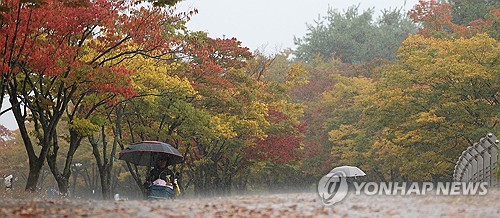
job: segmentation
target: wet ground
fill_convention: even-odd
[[[172,200],[150,201],[127,200],[123,201],[55,200],[44,199],[26,200],[12,200],[0,199],[0,217],[197,217],[324,217],[482,217],[500,217],[500,191],[490,191],[484,196],[435,196],[431,195],[423,196],[358,196],[350,194],[342,201],[330,207],[324,207],[316,193],[275,194],[225,197],[181,199]]]

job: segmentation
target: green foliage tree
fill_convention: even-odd
[[[322,19],[316,21],[315,25],[308,25],[308,33],[302,38],[295,38],[295,43],[297,48],[294,54],[299,60],[311,60],[318,54],[327,59],[334,58],[338,58],[347,63],[358,63],[372,60],[377,57],[394,60],[397,49],[402,41],[411,33],[416,32],[416,27],[406,16],[402,15],[401,10],[386,11],[375,21],[373,21],[373,9],[369,9],[358,15],[358,7],[351,7],[342,14],[336,10],[329,8],[326,16]]]
[[[449,2],[451,5],[453,10],[452,15],[453,19],[452,20],[454,24],[461,25],[467,25],[471,22],[475,20],[481,20],[479,19],[485,20],[487,19],[487,15],[491,10],[500,8],[500,1],[482,0],[450,0]]]

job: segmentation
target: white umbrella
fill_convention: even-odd
[[[326,175],[331,177],[333,176],[346,177],[350,177],[365,176],[366,175],[362,170],[357,167],[351,166],[339,166],[341,167],[337,167],[331,170],[331,171]]]

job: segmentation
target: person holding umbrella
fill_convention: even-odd
[[[143,184],[147,195],[148,199],[170,199],[175,197],[180,194],[179,184],[177,182],[178,175],[173,173],[167,166],[182,163],[184,159],[180,152],[170,144],[164,142],[154,141],[144,141],[136,143],[130,145],[119,153],[119,159],[136,165],[143,166],[153,167],[149,173],[146,180]]]
[[[154,167],[150,172],[144,184],[145,187],[148,192],[148,198],[173,198],[180,194],[180,189],[178,184],[177,177],[173,172],[173,171],[168,168],[169,164],[167,159],[162,158],[158,158]]]

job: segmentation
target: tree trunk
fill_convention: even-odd
[[[64,162],[64,167],[61,173],[57,163],[57,158],[59,146],[58,143],[57,132],[55,132],[52,142],[52,152],[47,157],[47,162],[50,169],[58,185],[60,193],[66,197],[69,193],[69,183],[71,175],[73,170],[76,170],[76,166],[72,163],[74,155],[82,139],[82,137],[74,131],[70,129],[70,142],[69,149],[66,155],[66,159]]]
[[[101,177],[100,175],[101,190],[102,198],[105,200],[111,199],[110,190],[110,184],[107,182],[108,180],[109,175],[105,172],[101,171],[101,169],[99,170]]]
[[[110,162],[103,166],[99,168],[100,175],[101,189],[103,199],[107,200],[112,199],[113,195],[112,194],[112,187],[111,183],[112,179],[112,174],[113,176],[111,169],[113,168],[112,161],[110,161]]]
[[[15,95],[15,92],[11,92],[9,100],[12,106],[12,111],[13,113],[19,128],[19,131],[23,140],[24,145],[28,155],[29,165],[29,172],[25,188],[26,191],[34,192],[37,191],[37,186],[41,170],[44,164],[46,156],[48,152],[48,148],[45,146],[43,146],[38,156],[36,154],[31,140],[30,135],[26,128],[25,121],[26,121],[25,117],[22,112],[21,108],[21,104]]]
[[[32,164],[30,164],[29,172],[26,184],[25,190],[33,192],[37,191],[37,186],[41,170],[43,166],[43,162],[40,163],[40,161],[34,161],[34,163]]]
[[[67,196],[67,195],[69,192],[69,184],[68,179],[64,178],[65,177],[61,177],[57,179],[56,179],[59,190],[59,191],[63,196]]]
[[[102,195],[103,199],[111,199],[112,197],[111,193],[112,187],[111,185],[114,159],[117,150],[119,137],[119,127],[121,119],[121,107],[117,106],[116,111],[117,113],[115,123],[115,128],[113,128],[113,141],[111,145],[111,149],[109,153],[107,152],[108,146],[107,136],[105,126],[101,126],[100,138],[96,139],[92,136],[88,137],[90,144],[91,142],[94,157],[95,157],[100,176],[101,186]],[[98,143],[102,144],[102,151],[99,151]]]
[[[17,84],[11,83],[9,86],[9,93],[10,97],[9,100],[12,106],[12,111],[18,125],[20,133],[28,155],[29,163],[30,168],[26,186],[26,190],[31,191],[36,191],[40,172],[52,146],[55,147],[51,155],[53,158],[57,158],[57,137],[56,126],[62,115],[61,111],[65,108],[68,102],[64,102],[60,108],[54,108],[51,115],[49,116],[47,111],[40,110],[36,111],[29,106],[23,105],[20,103],[27,104],[29,103],[25,100],[19,101],[18,97]],[[35,132],[37,135],[38,143],[42,146],[38,156],[36,155],[32,140],[26,126],[26,118],[28,113],[32,113]],[[22,97],[25,99],[29,98],[27,94],[29,92],[24,92]],[[49,119],[39,118],[46,116],[51,118]],[[35,96],[41,93],[34,93]],[[29,112],[27,108],[31,108]],[[71,161],[70,157],[67,158]],[[55,172],[51,169],[53,173]]]

